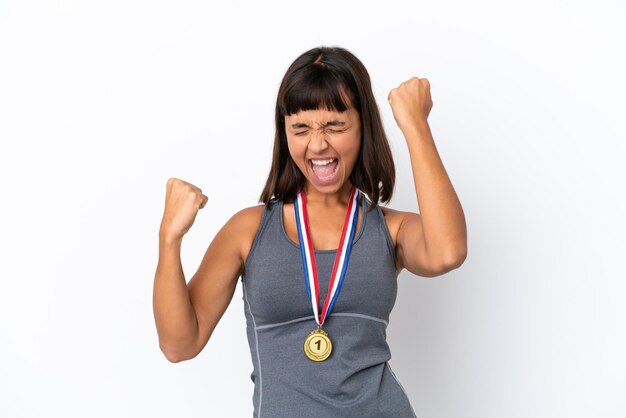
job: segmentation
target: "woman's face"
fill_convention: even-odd
[[[349,178],[360,151],[361,135],[360,115],[353,107],[343,112],[331,111],[322,109],[302,111],[285,117],[285,127],[289,151],[292,158],[306,178],[309,185],[324,193],[331,193],[338,192]]]

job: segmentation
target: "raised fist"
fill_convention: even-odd
[[[199,210],[203,208],[208,200],[207,196],[202,194],[202,190],[192,184],[176,178],[168,178],[166,186],[166,192],[165,207],[163,217],[160,228],[160,236],[172,239],[180,239],[189,230],[192,225]]]
[[[427,123],[427,119],[433,104],[430,92],[430,82],[425,78],[412,77],[412,78],[402,83],[397,87],[391,90],[388,96],[388,100],[392,109],[393,114],[396,121],[401,130],[412,127],[418,124],[422,124]]]

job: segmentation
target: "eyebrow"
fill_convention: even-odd
[[[321,125],[324,126],[345,126],[346,123],[342,121],[338,120],[332,120]],[[295,123],[290,126],[294,129],[302,128],[306,128],[310,127],[307,124],[303,123]]]

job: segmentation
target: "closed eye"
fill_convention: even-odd
[[[347,129],[339,130],[328,129],[325,131],[332,133],[339,133],[347,131],[345,130]],[[295,133],[293,134],[297,136],[302,136],[308,133],[308,131],[304,131]]]

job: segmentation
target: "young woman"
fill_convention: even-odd
[[[252,366],[254,417],[415,417],[407,396],[388,365],[391,354],[386,341],[386,329],[396,297],[398,273],[404,268],[418,276],[435,277],[460,266],[466,257],[466,227],[462,208],[436,149],[427,121],[432,104],[428,79],[414,77],[392,90],[387,97],[395,119],[404,135],[411,160],[415,190],[421,213],[398,211],[378,205],[391,199],[395,178],[394,164],[365,66],[350,52],[340,47],[318,47],[304,53],[290,65],[278,91],[275,118],[276,127],[272,166],[260,199],[263,205],[246,208],[232,216],[213,239],[195,275],[187,285],[180,261],[181,241],[208,199],[197,186],[172,177],[167,181],[165,210],[160,227],[159,260],[154,281],[154,312],[161,350],[172,363],[193,358],[203,349],[231,300],[239,278],[242,282]]]

